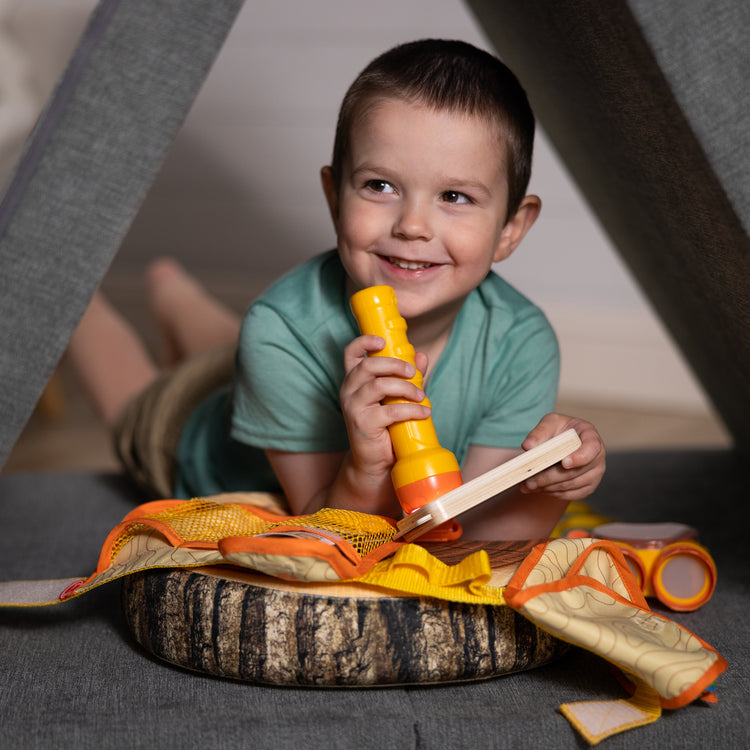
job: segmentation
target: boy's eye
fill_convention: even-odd
[[[449,203],[454,203],[458,204],[465,203],[470,203],[472,202],[470,198],[464,194],[457,191],[446,191],[441,196],[442,200]]]
[[[380,193],[391,193],[395,192],[395,188],[388,182],[383,180],[373,179],[366,183],[367,188],[375,192]]]

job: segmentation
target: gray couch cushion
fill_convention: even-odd
[[[237,683],[179,670],[142,652],[126,630],[118,599],[120,584],[114,583],[53,609],[0,610],[0,722],[3,727],[2,746],[23,748],[196,747],[239,748],[316,748],[583,747],[582,742],[556,708],[565,701],[624,697],[605,660],[576,649],[557,662],[532,671],[472,684],[435,687],[401,687],[352,690],[277,688]],[[718,649],[729,662],[729,670],[718,680],[719,705],[694,704],[666,714],[658,723],[606,740],[606,748],[675,748],[740,747],[747,745],[746,708],[750,690],[748,560],[745,550],[749,518],[741,460],[730,453],[616,454],[595,500],[597,509],[625,521],[680,521],[696,525],[718,564],[719,580],[713,599],[697,612],[671,616]],[[0,525],[5,535],[0,550],[0,574],[4,580],[72,576],[91,572],[104,536],[142,497],[126,479],[114,476],[38,474],[0,476]]]

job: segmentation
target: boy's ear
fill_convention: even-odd
[[[517,211],[507,222],[503,229],[493,259],[495,263],[508,258],[520,243],[535,222],[541,211],[541,199],[534,195],[527,195],[522,201]]]
[[[323,166],[320,175],[323,189],[332,219],[335,227],[338,225],[338,191],[335,182],[332,170],[330,166]]]

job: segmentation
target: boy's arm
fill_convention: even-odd
[[[407,362],[388,357],[367,357],[368,353],[380,351],[385,342],[378,336],[359,336],[345,348],[344,357],[346,375],[340,391],[340,399],[351,450],[343,453],[293,453],[271,450],[266,451],[270,463],[284,491],[293,513],[311,513],[323,507],[343,508],[399,518],[402,513],[393,488],[390,472],[395,460],[388,427],[395,422],[424,418],[430,415],[430,408],[419,403],[424,399],[424,392],[407,379],[414,375],[414,367]],[[426,366],[425,358],[418,355],[418,364]],[[382,403],[388,398],[400,400],[395,403]]]
[[[459,519],[464,529],[464,538],[485,539],[531,539],[547,537],[557,523],[570,502],[588,497],[598,486],[605,469],[605,447],[595,427],[587,421],[558,414],[546,415],[522,443],[523,450],[528,450],[570,428],[575,428],[582,442],[581,447],[561,462],[509,491],[472,509]],[[478,446],[470,446],[462,471],[464,482],[474,478],[519,454],[519,450]]]
[[[293,514],[298,515],[313,513],[324,507],[340,508],[389,516],[395,518],[401,517],[401,510],[392,487],[389,473],[381,477],[366,479],[354,464],[351,452],[325,453],[293,453],[267,449],[266,454],[277,477]]]

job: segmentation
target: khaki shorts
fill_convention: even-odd
[[[159,376],[154,382],[128,404],[116,427],[114,437],[116,451],[125,468],[135,481],[156,498],[165,499],[173,497],[176,476],[177,456],[181,433],[191,413],[212,392],[231,381],[234,373],[235,343],[208,351],[192,358]]]

